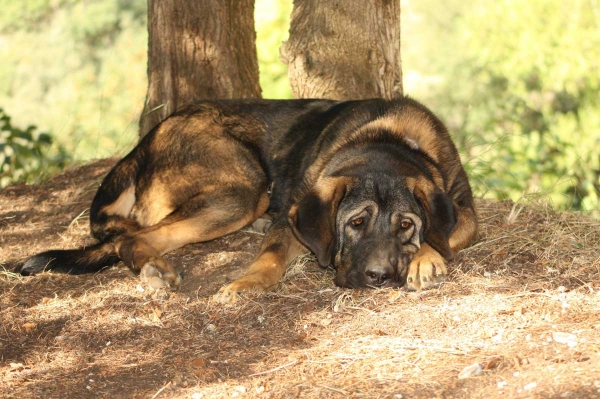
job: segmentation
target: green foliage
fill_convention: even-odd
[[[146,57],[147,37],[145,0],[75,0],[29,1],[9,2],[8,11],[13,12],[12,18],[6,17],[0,27],[0,91],[0,103],[18,126],[34,123],[43,130],[51,132],[55,140],[77,161],[124,154],[135,141],[137,134],[137,120],[143,104],[146,88]],[[13,7],[12,3],[36,10],[31,18],[25,18],[15,31],[15,25],[5,23],[19,20],[25,11]]]
[[[506,1],[402,0],[402,55],[406,93],[422,100],[445,120],[458,144],[477,193],[489,197],[518,199],[524,196],[543,195],[561,209],[579,209],[599,213],[600,204],[600,8],[596,1],[528,0]],[[76,160],[123,155],[137,139],[137,121],[146,93],[146,0],[0,0],[0,104],[13,118],[12,125],[26,126],[33,123],[52,134],[55,142]],[[279,46],[286,39],[292,5],[291,0],[257,0],[255,16],[261,83],[264,98],[291,98],[286,66],[279,62]]]
[[[0,108],[0,187],[4,187],[17,181],[34,182],[62,169],[69,159],[63,148],[51,149],[52,137],[46,133],[40,133],[35,126],[31,125],[24,130],[11,125],[11,118]]]
[[[292,9],[292,1],[274,0],[256,0],[255,5],[255,22],[257,34],[257,46],[256,44],[260,73],[260,83],[262,90],[262,94],[264,98],[278,99],[292,98],[292,95],[287,74],[287,66],[279,61],[279,49],[283,41],[287,40],[291,13]]]
[[[5,32],[20,29],[35,29],[36,24],[41,23],[51,14],[55,8],[56,8],[74,3],[78,0],[30,0],[24,1],[4,0],[0,0],[0,9],[3,11],[0,14],[0,31]]]
[[[403,55],[407,92],[420,98],[442,115],[458,143],[477,193],[489,197],[518,199],[523,196],[540,195],[549,199],[559,208],[598,212],[600,208],[600,13],[597,3],[584,0],[497,1],[493,2],[481,0],[470,2],[448,1],[442,8],[437,1],[424,0],[404,8]]]

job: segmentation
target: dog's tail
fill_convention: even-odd
[[[31,275],[50,270],[72,274],[82,274],[96,272],[119,261],[119,257],[114,244],[115,239],[125,234],[130,234],[140,229],[139,225],[130,215],[136,200],[135,193],[135,186],[141,161],[140,151],[136,148],[116,165],[104,179],[93,200],[90,210],[90,225],[93,236],[99,240],[98,244],[81,249],[73,250],[52,250],[38,254],[28,259],[21,268],[20,273],[24,275]]]
[[[20,271],[22,275],[29,276],[49,270],[65,273],[74,274],[80,274],[91,273],[99,271],[118,262],[119,258],[112,243],[107,242],[98,244],[83,249],[75,250],[52,250],[38,254],[28,259],[23,265]]]

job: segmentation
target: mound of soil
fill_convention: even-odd
[[[167,256],[185,276],[180,292],[149,291],[121,264],[94,275],[70,276],[49,273],[25,278],[13,272],[25,258],[43,250],[77,247],[94,243],[88,232],[88,207],[102,177],[117,160],[104,160],[72,169],[39,185],[16,185],[0,191],[0,397],[7,398],[234,398],[488,398],[493,397],[600,398],[600,222],[570,213],[557,213],[542,205],[477,201],[482,235],[474,246],[460,253],[450,265],[450,280],[438,289],[417,293],[396,289],[348,290],[333,286],[332,273],[321,269],[309,258],[299,260],[273,294],[244,294],[234,306],[224,306],[210,301],[218,289],[241,274],[257,253],[262,236],[251,232],[240,232],[206,243],[190,245]]]

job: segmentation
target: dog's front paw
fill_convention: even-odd
[[[409,265],[409,271],[407,277],[406,288],[410,290],[422,290],[432,288],[437,286],[446,280],[448,272],[446,267],[444,258],[434,250],[430,250],[417,253],[415,257]]]
[[[219,292],[213,296],[213,301],[226,304],[233,304],[238,300],[239,296],[238,294],[242,291],[254,291],[265,292],[267,289],[259,277],[252,275],[247,275],[221,288]]]
[[[220,289],[217,294],[213,295],[212,300],[215,302],[223,304],[233,304],[237,302],[239,289],[238,291],[232,283]]]

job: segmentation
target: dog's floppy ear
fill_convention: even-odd
[[[452,198],[437,187],[425,187],[417,185],[414,189],[413,194],[425,212],[425,227],[424,240],[434,249],[447,260],[453,259],[454,254],[449,244],[449,239],[456,224],[456,218],[454,204]]]
[[[331,264],[334,248],[334,239],[336,232],[336,218],[338,207],[345,194],[351,179],[344,177],[326,177],[320,179],[314,187],[296,204],[291,207],[288,216],[289,223],[296,238],[316,255],[319,265],[325,268]]]

